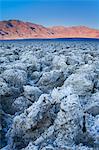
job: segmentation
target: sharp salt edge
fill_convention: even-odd
[[[1,123],[0,127],[1,141],[1,150],[99,150],[99,41],[84,40],[82,41],[73,40],[63,41],[59,40],[55,41],[39,40],[34,41],[12,41],[0,42],[0,95]]]

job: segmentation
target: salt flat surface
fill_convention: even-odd
[[[1,112],[0,116],[1,120],[0,130],[1,136],[1,150],[99,150],[99,40],[69,40],[58,41],[50,40],[31,40],[29,41],[6,41],[0,42],[0,106]]]

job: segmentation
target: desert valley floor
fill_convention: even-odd
[[[37,40],[1,41],[0,44],[0,106],[1,112],[0,116],[1,120],[0,130],[1,138],[1,150],[99,150],[99,40],[88,40]]]

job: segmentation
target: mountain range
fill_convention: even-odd
[[[36,24],[28,22],[24,22],[19,20],[10,20],[6,21],[0,21],[0,40],[18,39],[24,39],[41,38],[99,38],[99,29],[94,29],[84,26],[75,26],[69,27],[59,26],[49,27],[45,27],[41,25]]]

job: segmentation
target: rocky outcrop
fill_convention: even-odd
[[[1,115],[0,113],[1,123],[0,129],[1,137],[1,150],[48,150],[46,149],[55,150],[99,150],[99,43],[96,41],[62,41],[57,42],[53,41],[52,42],[46,41],[24,42],[1,42],[0,45],[0,101],[0,105]]]
[[[44,26],[32,23],[20,21],[21,20],[10,20],[6,21],[0,21],[0,38],[1,40],[6,39],[27,39],[32,38],[30,39],[37,38],[68,38],[73,37],[71,38],[76,37],[87,38],[99,38],[99,30],[97,29],[92,29],[85,26],[81,26],[67,27],[60,26],[52,27],[44,27]]]

